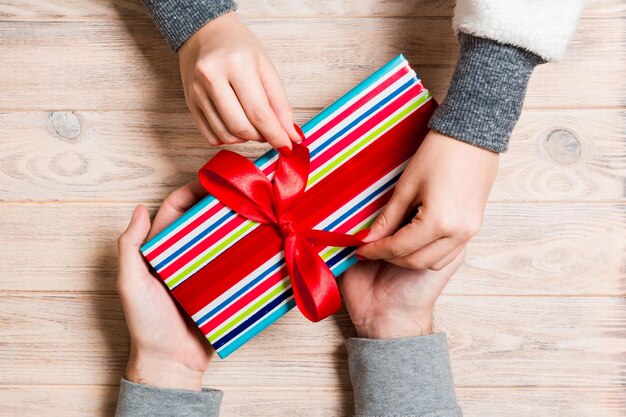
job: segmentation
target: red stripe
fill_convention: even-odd
[[[403,76],[407,74],[411,69],[407,66],[403,66],[375,88],[332,119],[306,139],[303,144],[308,146],[320,137],[356,111]],[[145,257],[150,261],[170,247],[208,218],[224,206],[218,203],[219,208],[210,211],[212,214],[205,213],[191,224],[165,240]],[[263,171],[267,175],[275,171],[276,167],[276,162],[266,167]],[[353,142],[346,142],[346,145]],[[420,87],[424,90],[420,82]],[[345,142],[345,138],[340,142]]]
[[[203,334],[207,334],[212,331],[233,315],[241,311],[249,304],[262,295],[262,294],[288,276],[287,268],[284,266],[273,274],[265,279],[255,287],[218,314],[212,318],[201,327]],[[364,207],[352,217],[335,229],[337,232],[347,232],[368,217],[384,206],[389,199],[394,189],[390,189]]]
[[[357,141],[376,126],[396,111],[413,99],[423,91],[423,87],[419,84],[410,88],[381,110],[354,130],[335,143],[321,154],[311,161],[310,171],[312,172],[334,157],[353,143]]]
[[[306,138],[302,143],[307,147],[326,133],[366,104],[373,98],[382,92],[396,81],[404,76],[412,69],[407,65],[400,68],[380,84],[336,116]],[[276,161],[265,168],[263,172],[267,175],[274,172],[276,168]],[[418,85],[423,89],[422,83],[418,81]]]
[[[311,162],[311,172],[322,164],[330,160],[330,158],[335,156],[339,149],[344,148],[362,137],[391,115],[418,95],[423,88],[419,85],[415,85],[409,89],[356,129],[351,132],[347,135],[335,145]],[[183,268],[186,264],[206,250],[217,240],[213,239],[205,239],[197,244],[184,254],[172,262],[167,268],[167,273],[165,270],[161,273],[162,277],[168,278],[178,270]],[[229,222],[241,220],[243,218],[238,216]],[[228,227],[230,223],[221,226],[224,228]]]
[[[161,270],[159,274],[164,281],[178,272],[181,268],[201,254],[205,249],[212,246],[246,221],[247,219],[237,214],[233,219],[219,227],[219,228],[207,235],[194,246],[185,252],[169,265]]]
[[[216,205],[210,209],[173,235],[169,237],[160,244],[155,249],[145,256],[148,261],[152,261],[154,259],[177,242],[183,237],[189,233],[211,217],[225,206],[218,201]]]
[[[285,266],[284,266],[267,278],[254,288],[221,312],[212,318],[205,324],[201,328],[202,332],[206,335],[236,313],[242,311],[244,307],[260,296],[266,291],[289,275]]]
[[[307,191],[294,209],[294,221],[306,228],[314,226],[393,169],[408,159],[415,151],[428,130],[426,123],[436,106],[432,99],[393,128],[353,157],[348,164],[344,164],[314,187]],[[251,273],[272,256],[282,250],[282,238],[275,227],[264,225],[260,226],[188,279],[171,291],[190,315],[193,315],[243,278]]]
[[[389,200],[393,192],[394,187],[392,187],[387,190],[381,195],[366,206],[356,213],[345,222],[335,229],[334,230],[341,233],[346,233],[348,232],[364,220],[370,216],[385,205]]]

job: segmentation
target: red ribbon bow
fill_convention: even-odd
[[[199,178],[204,188],[225,205],[248,219],[258,223],[273,225],[279,230],[284,240],[284,250],[287,269],[290,276],[296,303],[305,317],[314,322],[320,321],[337,311],[341,306],[340,292],[334,275],[318,254],[321,247],[328,246],[348,247],[360,245],[364,243],[358,236],[301,227],[292,220],[291,211],[300,197],[304,194],[308,179],[310,161],[308,147],[294,143],[291,155],[279,157],[273,183],[267,177],[257,166],[243,156],[227,150],[222,150],[200,169]]]

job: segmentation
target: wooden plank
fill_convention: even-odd
[[[470,244],[466,263],[449,285],[446,291],[450,295],[481,294],[496,295],[506,294],[527,295],[625,295],[623,268],[626,257],[626,235],[623,221],[626,210],[624,205],[604,205],[560,204],[538,205],[495,204],[488,207],[482,231]],[[0,290],[25,291],[114,291],[116,264],[116,238],[125,227],[134,205],[38,204],[1,204],[0,209],[0,247],[5,248],[0,253],[3,277],[0,281]]]
[[[448,17],[453,14],[454,4],[453,0],[408,0],[404,1],[386,0],[319,0],[312,3],[307,0],[239,0],[238,14],[245,17],[340,17],[373,16],[384,17],[399,16]],[[146,12],[140,0],[93,0],[88,3],[80,0],[58,0],[42,2],[34,2],[26,0],[4,0],[0,6],[0,20],[61,19],[114,18],[134,18],[146,16]],[[585,17],[600,16],[626,16],[624,3],[620,0],[590,0],[584,14]]]
[[[504,409],[508,417],[526,417],[530,415],[561,417],[622,417],[626,411],[622,388],[597,388],[583,389],[561,388],[458,388],[457,393],[458,400],[466,417],[501,417]],[[223,399],[220,417],[251,415],[258,417],[344,417],[352,413],[352,390],[320,387],[301,389],[288,386],[273,386],[269,387],[247,388],[228,387]],[[3,399],[0,410],[3,416],[38,417],[42,416],[55,417],[112,416],[115,410],[119,390],[114,386],[0,386],[0,395]]]
[[[458,386],[566,386],[570,387],[617,386],[626,382],[623,363],[626,346],[626,302],[623,298],[581,297],[457,297],[445,296],[440,299],[436,316],[436,326],[449,334],[455,379]],[[7,340],[0,351],[0,384],[9,385],[41,384],[117,384],[126,360],[128,339],[120,305],[115,294],[105,295],[32,293],[23,295],[6,293],[0,300],[0,340]],[[354,334],[347,313],[342,312],[319,324],[308,323],[297,311],[292,311],[225,361],[214,360],[204,382],[215,387],[288,385],[294,387],[328,387],[349,386],[343,338]]]
[[[0,79],[0,110],[138,110],[181,111],[185,109],[176,56],[169,52],[160,34],[149,19],[132,20],[32,22],[14,21],[0,25],[0,54],[3,58],[3,73]],[[400,18],[310,19],[292,18],[288,19],[247,19],[252,30],[257,33],[267,48],[284,80],[288,94],[295,107],[319,108],[325,106],[398,53],[404,52],[438,99],[443,97],[453,70],[458,48],[448,19]],[[526,102],[527,108],[620,106],[624,104],[626,56],[621,53],[624,26],[620,19],[587,19],[582,21],[567,56],[561,64],[541,66],[531,80]]]
[[[218,150],[209,148],[199,136],[188,113],[134,112],[0,112],[0,201],[54,201],[58,200],[89,201],[150,201],[158,203],[166,193],[194,177],[198,168]],[[524,112],[513,135],[509,152],[503,155],[498,177],[490,201],[588,201],[619,200],[626,196],[623,184],[626,173],[626,112],[622,110],[529,110]],[[268,149],[268,145],[252,143],[231,147],[251,158],[255,158]],[[297,122],[302,123],[314,116],[318,110],[296,109]]]

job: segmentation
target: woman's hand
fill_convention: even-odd
[[[439,271],[407,269],[384,261],[361,261],[346,271],[341,278],[340,285],[346,307],[359,337],[377,339],[386,339],[419,336],[432,333],[432,319],[435,302],[443,289],[462,263],[465,256],[464,248],[452,262]]]
[[[141,204],[134,210],[129,226],[119,239],[119,268],[117,286],[130,334],[131,346],[125,377],[131,381],[161,387],[194,390],[201,390],[202,376],[208,366],[213,352],[211,347],[193,323],[179,311],[168,291],[159,279],[151,274],[140,252],[140,247],[149,235],[153,236],[177,218],[205,194],[199,183],[194,182],[175,191],[166,198],[158,212],[151,230],[149,212]]]
[[[457,257],[466,244],[478,231],[482,223],[486,202],[498,170],[499,154],[479,148],[431,130],[417,151],[399,180],[392,197],[372,226],[367,238],[370,243],[359,248],[356,254],[367,259],[381,260],[412,269],[442,269]]]
[[[294,124],[293,113],[276,70],[257,39],[247,27],[239,21],[235,13],[228,13],[209,22],[188,39],[179,50],[180,68],[187,104],[202,135],[211,145],[229,144],[247,141],[267,141],[276,149],[283,148],[282,152],[288,154],[292,143],[303,140],[302,132]]]

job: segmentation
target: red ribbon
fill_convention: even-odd
[[[284,250],[287,269],[290,276],[296,303],[305,317],[314,322],[320,321],[337,311],[341,306],[340,292],[334,275],[318,254],[321,248],[327,246],[349,247],[362,245],[364,242],[357,236],[334,232],[301,227],[293,221],[291,210],[304,193],[308,179],[310,158],[308,148],[300,144],[294,144],[291,156],[279,156],[273,184],[259,168],[246,158],[232,151],[222,150],[199,170],[200,181],[206,190],[225,205],[246,218],[258,223],[272,225],[278,229],[284,240]]]

